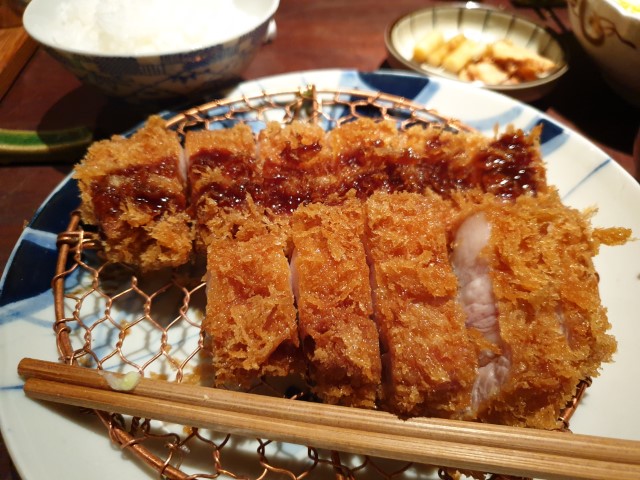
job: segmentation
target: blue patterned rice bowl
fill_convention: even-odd
[[[56,0],[33,0],[25,11],[24,24],[28,34],[43,45],[46,50],[84,83],[96,87],[109,96],[122,97],[129,101],[139,103],[151,100],[159,100],[193,96],[200,92],[217,88],[237,78],[252,60],[265,40],[272,17],[278,6],[278,0],[238,1],[249,10],[257,23],[250,25],[239,25],[235,35],[216,44],[183,51],[156,54],[150,53],[131,54],[84,51],[80,48],[61,46],[56,42],[47,19],[56,9]]]

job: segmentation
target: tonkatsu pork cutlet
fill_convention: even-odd
[[[362,241],[364,232],[364,215],[360,201],[348,198],[343,205],[333,206],[314,204],[299,207],[293,214],[292,225],[294,251],[291,263],[299,320],[299,329],[302,347],[307,358],[313,391],[325,402],[350,406],[374,408],[380,382],[381,364],[377,329],[372,317],[372,302],[369,273]]]
[[[136,265],[145,270],[179,266],[188,262],[191,254],[193,237],[190,217],[187,211],[186,181],[183,165],[183,152],[176,134],[166,129],[164,121],[158,117],[150,117],[146,125],[129,138],[115,136],[109,140],[99,141],[90,146],[85,157],[75,169],[74,177],[78,180],[82,203],[80,208],[83,221],[100,227],[104,240],[105,254],[109,260]]]
[[[446,197],[457,191],[479,189],[504,198],[514,198],[523,194],[531,194],[546,190],[546,179],[544,167],[539,152],[539,129],[535,129],[528,135],[520,130],[510,129],[492,139],[478,133],[448,130],[439,124],[415,125],[404,131],[399,131],[394,121],[361,118],[339,126],[327,133],[327,144],[333,156],[333,185],[325,191],[340,196],[351,190],[355,190],[360,198],[366,198],[377,191],[394,192],[399,191],[420,193],[430,189]]]
[[[563,205],[556,191],[547,185],[538,143],[540,128],[528,134],[511,128],[491,138],[472,132],[454,132],[440,125],[414,125],[401,132],[394,121],[360,118],[326,132],[318,126],[296,121],[286,126],[272,121],[257,135],[244,123],[224,130],[189,132],[185,135],[188,169],[176,134],[166,129],[160,117],[154,117],[130,138],[116,137],[93,145],[75,171],[81,189],[83,221],[100,226],[108,259],[139,265],[144,270],[178,266],[191,260],[193,239],[198,253],[207,252],[207,305],[202,327],[212,353],[216,386],[248,388],[263,377],[305,375],[314,394],[327,403],[388,410],[402,416],[434,416],[551,429],[581,379],[597,376],[602,363],[610,361],[616,347],[599,295],[593,260],[601,244],[623,244],[631,233],[623,229],[591,229],[588,216]]]
[[[372,271],[375,316],[380,333],[383,361],[383,380],[382,407],[402,416],[435,416],[462,419],[471,399],[471,392],[476,374],[476,352],[465,325],[463,312],[456,300],[457,281],[449,263],[447,229],[448,219],[454,216],[451,204],[434,194],[397,193],[393,194],[375,193],[366,202],[367,229],[365,243],[367,247]]]
[[[295,308],[288,261],[284,254],[282,243],[272,234],[265,233],[245,240],[227,238],[211,239],[208,247],[206,316],[203,322],[203,329],[209,338],[213,356],[215,382],[217,386],[248,387],[261,376],[284,376],[301,371],[298,347],[299,343]]]
[[[291,124],[283,125],[277,122],[269,122],[258,136],[258,148],[263,167],[261,173],[262,183],[258,201],[275,214],[291,214],[299,205],[327,200],[326,195],[335,182],[334,160],[326,141],[326,134],[320,126],[294,120]]]
[[[266,227],[285,238],[290,214],[299,206],[311,203],[339,204],[350,190],[363,200],[377,191],[398,191],[421,192],[431,189],[446,197],[456,191],[478,188],[508,198],[545,189],[544,169],[537,150],[538,131],[527,136],[520,131],[508,131],[494,140],[475,133],[446,131],[442,126],[413,126],[405,132],[399,131],[395,121],[360,118],[325,132],[320,126],[299,121],[284,125],[270,121],[257,137],[245,123],[223,130],[188,131],[185,138],[192,217],[196,220],[196,250],[204,252],[208,237],[235,236],[238,230]]]
[[[404,133],[405,147],[410,154],[405,156],[405,164],[398,165],[394,175],[401,179],[395,182],[410,187],[403,190],[421,192],[428,188],[443,196],[448,197],[458,191],[481,190],[506,199],[512,199],[524,194],[535,194],[539,191],[543,192],[547,189],[545,168],[539,150],[540,128],[535,128],[527,135],[523,131],[510,128],[493,138],[474,132],[452,132],[437,124],[425,128],[419,125],[411,127]]]
[[[114,260],[129,262],[147,269],[181,265],[189,260],[191,237],[195,234],[197,251],[204,254],[209,237],[220,238],[243,235],[247,238],[264,229],[286,239],[290,215],[298,206],[310,203],[338,204],[350,190],[363,200],[377,191],[423,192],[430,189],[446,197],[458,191],[478,188],[504,198],[514,198],[524,193],[533,194],[546,188],[544,170],[537,147],[539,131],[534,130],[529,136],[518,130],[510,130],[492,140],[475,133],[449,131],[438,125],[414,126],[403,132],[398,130],[395,121],[362,118],[340,125],[327,133],[319,126],[295,120],[286,126],[272,121],[256,136],[249,126],[241,123],[227,129],[218,130],[188,131],[185,137],[188,174],[176,134],[168,131],[160,117],[151,117],[146,127],[129,139],[118,137],[94,144],[76,171],[82,193],[82,210],[85,221],[100,226],[105,236],[107,255]]]
[[[188,131],[185,137],[185,149],[188,161],[188,176],[190,188],[191,212],[195,221],[196,239],[196,249],[204,253],[210,238],[229,238],[234,236],[239,228],[247,223],[262,223],[260,219],[264,214],[261,208],[256,208],[250,194],[256,190],[255,185],[260,175],[254,134],[246,124],[239,124],[231,128],[219,130]]]
[[[335,178],[331,191],[340,197],[353,189],[360,198],[366,198],[376,191],[389,191],[397,189],[406,189],[408,185],[397,185],[391,177],[395,166],[404,154],[402,134],[398,130],[394,120],[375,120],[368,118],[360,118],[354,121],[345,123],[327,133],[327,141],[332,153],[335,158],[333,167]]]
[[[587,216],[562,204],[557,192],[551,190],[535,197],[523,195],[512,202],[503,202],[490,195],[473,198],[457,199],[461,211],[453,247],[452,261],[460,283],[460,300],[465,310],[467,327],[477,332],[481,367],[475,387],[472,414],[480,420],[495,423],[551,429],[557,427],[558,416],[572,396],[580,380],[598,375],[602,362],[610,361],[616,348],[615,339],[606,332],[610,326],[600,300],[597,274],[592,263],[601,242],[612,244],[626,241],[630,232],[623,229],[603,229],[592,231]]]

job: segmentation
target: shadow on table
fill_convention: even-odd
[[[37,128],[40,152],[35,149],[31,152],[31,161],[36,163],[56,161],[73,163],[81,159],[87,147],[91,142],[108,138],[116,134],[124,134],[138,126],[151,115],[166,112],[178,112],[225,95],[225,89],[207,94],[164,101],[148,102],[141,104],[130,103],[125,100],[107,97],[94,87],[81,85],[64,96],[45,113]],[[232,86],[243,79],[238,79]],[[60,130],[62,124],[64,129]]]
[[[16,470],[12,460],[9,455],[5,445],[4,440],[0,433],[0,480],[20,480],[20,477]]]

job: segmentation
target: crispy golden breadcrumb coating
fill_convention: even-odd
[[[351,199],[341,206],[328,206],[321,204],[312,204],[298,208],[293,215],[292,224],[293,241],[295,248],[292,261],[299,319],[299,329],[302,346],[308,360],[310,377],[313,383],[313,391],[327,403],[374,408],[380,383],[381,364],[377,330],[372,318],[372,301],[368,269],[362,239],[364,232],[364,217],[362,207],[359,201]]]
[[[160,117],[151,117],[146,125],[130,138],[117,137],[93,144],[75,172],[81,191],[83,221],[100,226],[108,259],[139,265],[144,270],[179,266],[192,259],[192,250],[207,255],[207,306],[203,326],[213,357],[216,385],[247,388],[262,377],[305,374],[314,393],[328,403],[389,410],[401,416],[437,416],[551,429],[581,379],[597,376],[603,362],[611,362],[616,346],[600,296],[593,260],[601,245],[621,245],[631,234],[623,228],[592,229],[589,212],[580,212],[563,205],[555,189],[548,185],[539,147],[540,127],[528,133],[511,128],[491,137],[472,132],[454,132],[440,125],[414,125],[401,132],[394,121],[361,118],[325,132],[320,126],[298,121],[285,125],[270,121],[258,135],[243,123],[223,130],[186,132],[184,153],[176,134],[166,129]]]
[[[254,176],[258,170],[254,135],[248,125],[240,124],[230,129],[190,131],[185,135],[185,151],[188,161],[188,172],[191,212],[195,221],[196,239],[196,247],[198,251],[205,251],[210,236],[217,238],[232,237],[239,225],[246,217],[253,218],[264,213],[246,207],[246,198],[249,187],[254,181]]]
[[[598,278],[592,259],[598,253],[599,239],[613,238],[615,243],[631,233],[617,230],[609,235],[602,231],[595,237],[587,215],[562,204],[557,192],[551,190],[536,197],[522,196],[512,202],[502,202],[490,195],[473,198],[458,196],[461,209],[460,218],[467,218],[472,212],[483,211],[491,227],[491,237],[482,254],[488,263],[497,309],[500,334],[504,343],[502,354],[509,357],[511,364],[510,375],[497,394],[481,405],[477,418],[489,422],[551,429],[558,427],[557,420],[561,410],[571,398],[580,380],[598,375],[601,364],[610,361],[616,349],[615,339],[607,332],[610,327],[598,290]]]
[[[145,270],[179,266],[188,262],[191,254],[193,237],[190,216],[187,211],[186,185],[182,165],[182,150],[176,134],[166,129],[164,121],[158,117],[151,117],[145,126],[129,138],[118,136],[91,144],[85,157],[75,168],[74,176],[78,181],[81,194],[81,213],[84,222],[100,226],[104,239],[106,255],[111,260],[137,265]]]
[[[462,418],[470,402],[471,389],[476,375],[477,362],[475,348],[468,335],[462,310],[456,301],[457,283],[448,259],[447,223],[453,215],[452,205],[433,193],[425,195],[406,193],[388,194],[376,193],[366,201],[367,223],[366,245],[369,251],[374,287],[375,317],[379,327],[383,352],[384,385],[382,403],[385,408],[404,416],[434,416],[454,418]]]
[[[298,330],[288,262],[284,254],[282,246],[274,235],[266,234],[246,240],[239,240],[227,238],[211,240],[208,248],[207,277],[207,296],[206,317],[202,325],[211,342],[216,386],[248,387],[261,376],[286,376],[300,371],[298,352]]]

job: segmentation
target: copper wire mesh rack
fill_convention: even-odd
[[[126,266],[105,261],[102,257],[99,231],[82,224],[78,213],[73,211],[67,230],[58,236],[59,257],[52,283],[56,318],[54,328],[61,362],[92,368],[122,372],[136,371],[146,376],[170,381],[206,383],[212,373],[200,326],[205,306],[205,287],[202,267],[191,266],[145,276]],[[249,478],[332,478],[345,479],[455,478],[456,473],[435,467],[320,450],[313,447],[284,444],[265,439],[250,439],[147,419],[126,417],[115,413],[95,411],[113,442],[131,452],[161,478],[174,479]],[[327,91],[307,87],[302,89],[212,102],[187,110],[168,119],[168,126],[182,135],[189,129],[224,128],[238,122],[248,123],[257,132],[271,119],[286,123],[300,118],[329,129],[362,116],[395,119],[401,129],[417,123],[436,123],[447,129],[470,130],[463,124],[399,97],[355,90]],[[305,396],[303,392],[264,381],[255,388],[255,393],[293,397]],[[559,420],[559,429],[568,429],[569,421],[588,382],[581,383],[573,403]]]

